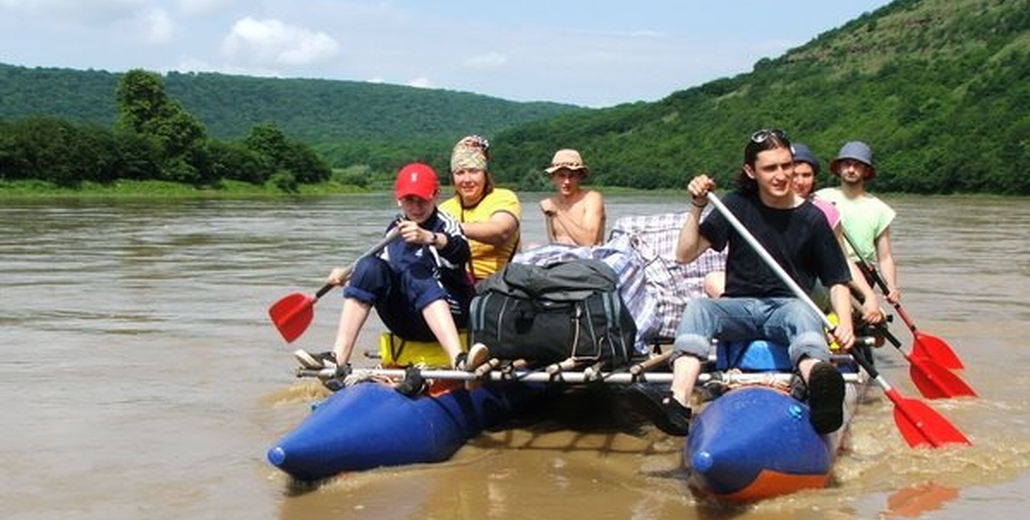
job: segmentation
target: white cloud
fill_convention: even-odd
[[[464,62],[464,66],[474,69],[493,69],[501,67],[507,63],[507,58],[505,55],[495,52],[490,52],[488,53],[472,57],[468,59]]]
[[[407,84],[409,86],[419,88],[435,88],[434,84],[427,78],[423,77],[419,77],[409,81]]]
[[[285,65],[289,66],[304,65],[324,61],[338,53],[340,48],[338,42],[327,34],[289,25],[277,19],[256,20],[250,17],[245,17],[234,24],[230,33],[222,42],[222,54],[233,60],[263,66]]]

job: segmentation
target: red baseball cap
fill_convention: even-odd
[[[436,196],[439,189],[439,183],[437,175],[431,167],[422,163],[410,163],[402,168],[398,173],[395,185],[395,195],[398,200],[410,195],[414,195],[426,200],[431,200]]]

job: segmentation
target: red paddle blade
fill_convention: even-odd
[[[961,444],[970,445],[971,443],[958,429],[940,414],[921,401],[902,397],[893,389],[885,393],[895,405],[894,414],[895,422],[909,446],[914,447],[925,445],[935,448],[951,444]]]
[[[279,300],[269,308],[269,315],[273,323],[288,344],[294,341],[307,329],[313,318],[313,305],[317,299],[300,293],[293,293]]]
[[[923,396],[932,399],[959,397],[977,397],[976,392],[957,375],[941,366],[934,359],[911,356],[909,360],[911,364],[910,369],[910,376],[915,385]]]
[[[913,331],[914,338],[913,357],[920,357],[933,359],[942,367],[949,369],[963,369],[964,365],[952,348],[942,339],[938,337],[918,331]]]

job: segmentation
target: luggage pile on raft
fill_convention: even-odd
[[[590,249],[551,245],[518,254],[510,265],[482,283],[472,306],[466,344],[486,344],[489,355],[477,361],[472,370],[444,370],[450,364],[439,345],[407,341],[387,333],[380,339],[381,368],[354,369],[347,384],[313,407],[312,413],[268,450],[268,461],[297,480],[313,482],[350,471],[449,460],[470,438],[528,416],[563,390],[578,385],[624,385],[635,409],[659,423],[664,419],[659,400],[672,382],[668,367],[671,339],[688,300],[704,297],[703,276],[724,266],[724,253],[709,251],[690,264],[678,264],[674,257],[675,242],[686,212],[619,219],[607,243]],[[701,495],[727,501],[751,501],[828,485],[834,461],[862,396],[872,381],[881,386],[895,406],[895,420],[904,439],[913,446],[969,443],[959,430],[921,401],[902,397],[874,370],[868,346],[857,347],[857,356],[835,355],[833,361],[845,377],[844,428],[820,436],[811,426],[805,392],[782,346],[756,341],[749,344],[716,344],[694,397],[699,401],[682,454],[691,490]],[[916,343],[908,355],[913,380],[924,397],[941,398],[976,394],[938,359],[953,365],[958,359],[949,345],[910,326]],[[301,377],[333,378],[336,367],[306,364],[296,372]],[[884,329],[869,340],[881,342],[885,335],[901,351],[901,342]],[[305,299],[307,313],[316,299]]]

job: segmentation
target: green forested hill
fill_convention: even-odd
[[[715,174],[726,187],[739,169],[743,147],[752,130],[771,127],[784,128],[793,139],[808,143],[827,166],[845,140],[865,140],[874,148],[881,173],[874,182],[876,190],[936,193],[981,192],[1030,194],[1030,16],[1030,0],[900,0],[820,36],[782,56],[757,62],[752,72],[674,93],[661,101],[567,115],[513,129],[494,137],[496,163],[503,165],[502,178],[509,181],[536,179],[556,147],[581,148],[597,183],[646,187],[682,187],[697,172]]]
[[[750,72],[670,94],[664,100],[595,110],[548,103],[517,103],[473,94],[364,83],[305,79],[289,80],[206,74],[170,74],[163,77],[168,95],[201,123],[210,137],[237,142],[256,126],[269,123],[289,137],[317,149],[335,168],[359,167],[387,180],[399,163],[422,159],[445,171],[450,145],[457,136],[475,132],[489,136],[494,148],[493,172],[499,181],[522,189],[547,188],[542,172],[556,148],[578,147],[593,171],[592,183],[643,188],[681,188],[698,172],[713,174],[724,188],[737,173],[747,135],[759,128],[780,127],[794,139],[809,144],[826,166],[844,141],[862,139],[874,147],[880,172],[874,190],[931,193],[976,192],[1030,194],[1030,18],[1030,0],[898,0],[777,57],[760,60]],[[106,72],[0,66],[0,121],[42,114],[109,127],[116,118],[115,90],[120,75]]]
[[[586,110],[574,106],[543,102],[516,102],[470,93],[348,81],[264,78],[207,73],[171,73],[163,77],[166,92],[202,123],[211,137],[227,140],[242,139],[255,124],[273,123],[290,137],[312,144],[335,144],[351,140],[398,142],[433,140],[454,140],[463,135],[475,132],[491,135],[512,126],[569,111]],[[49,68],[31,68],[0,64],[0,119],[14,119],[32,116],[54,116],[74,122],[87,122],[109,127],[117,117],[115,92],[122,73]]]

